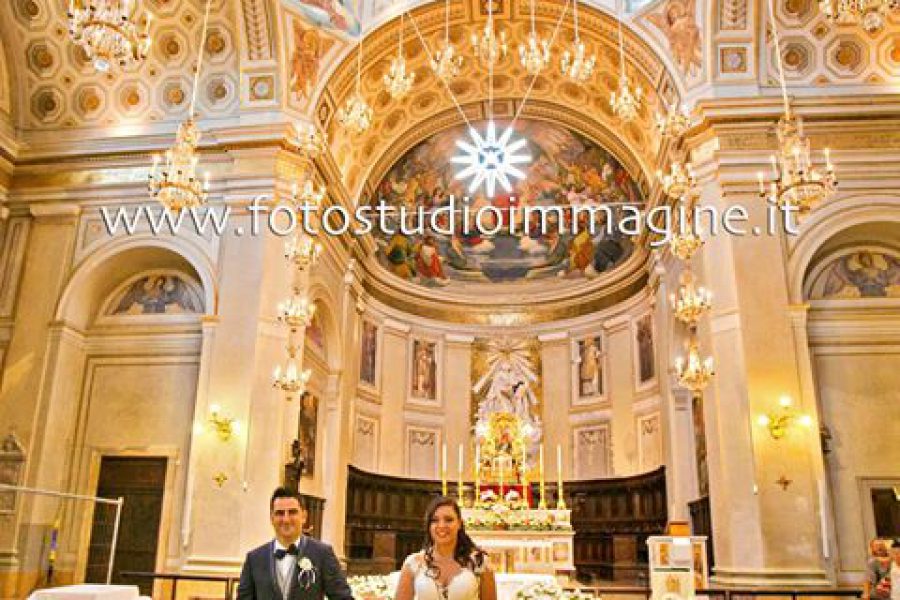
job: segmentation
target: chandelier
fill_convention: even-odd
[[[193,119],[189,118],[179,125],[174,146],[165,152],[165,163],[160,165],[161,160],[159,155],[154,155],[152,168],[149,178],[149,191],[152,197],[170,211],[176,212],[182,209],[201,206],[206,200],[209,187],[209,174],[206,173],[202,182],[196,175],[198,160],[196,148],[200,138],[200,133]]]
[[[455,47],[449,41],[445,41],[444,45],[440,50],[436,51],[431,61],[431,67],[437,77],[447,84],[459,75],[463,62],[463,56],[458,54]]]
[[[291,328],[308,327],[311,322],[316,311],[316,307],[314,303],[310,303],[308,298],[300,295],[300,290],[295,288],[294,293],[290,299],[281,302],[278,306],[278,311],[277,318],[279,322],[284,324]]]
[[[670,301],[675,317],[681,322],[690,327],[695,327],[700,318],[711,308],[711,292],[702,286],[697,286],[691,270],[685,270],[680,277],[681,281],[677,293],[673,292],[670,296]]]
[[[886,19],[889,12],[900,7],[900,3],[896,0],[819,0],[820,9],[829,20],[839,25],[850,24],[860,24],[867,33],[875,33],[883,29],[886,23]]]
[[[415,79],[415,72],[411,72],[407,73],[407,67],[405,59],[403,55],[403,14],[401,13],[400,27],[397,56],[391,62],[388,73],[383,78],[384,83],[389,94],[393,99],[397,100],[403,97],[410,91]]]
[[[149,177],[149,191],[151,196],[170,211],[179,211],[184,208],[192,208],[200,206],[206,201],[209,187],[209,173],[205,174],[202,184],[196,174],[198,161],[196,150],[201,135],[194,119],[196,98],[200,74],[202,70],[204,51],[201,43],[194,78],[189,117],[179,125],[174,146],[165,152],[165,164],[160,170],[160,158],[156,154]],[[206,39],[211,0],[207,0],[201,35],[201,41]]]
[[[288,346],[288,352],[289,356],[284,365],[280,365],[276,366],[273,376],[273,387],[284,393],[288,399],[296,395],[301,395],[305,392],[307,384],[311,376],[311,370],[301,370],[296,359],[296,349],[292,346]]]
[[[312,123],[295,124],[292,138],[288,141],[300,152],[308,158],[313,159],[317,158],[323,154],[327,145],[327,136],[323,133]]]
[[[683,135],[691,127],[691,117],[689,111],[684,105],[678,109],[672,108],[664,115],[658,114],[656,120],[657,131],[664,137],[677,138]]]
[[[528,36],[526,44],[519,44],[519,50],[520,62],[525,69],[530,75],[535,76],[548,66],[550,61],[550,47],[548,41],[539,37],[536,32],[535,23],[535,0],[531,0],[530,7],[531,30]]]
[[[802,213],[807,212],[817,204],[829,198],[836,191],[837,183],[834,169],[828,149],[824,151],[826,169],[823,174],[812,163],[810,141],[803,135],[802,120],[792,114],[788,97],[781,53],[780,39],[774,17],[774,8],[770,5],[770,11],[775,49],[776,61],[784,107],[784,114],[777,126],[777,135],[779,150],[772,158],[774,177],[767,192],[762,173],[759,173],[760,196],[782,206],[792,206]]]
[[[578,9],[578,0],[574,0],[573,15],[574,37],[569,49],[565,50],[561,56],[560,65],[560,69],[562,74],[571,80],[577,83],[582,83],[588,80],[593,73],[596,63],[596,56],[592,54],[587,57],[585,46],[580,37],[579,32]]]
[[[143,31],[139,31],[137,11],[137,5],[131,6],[131,0],[70,0],[67,14],[69,23],[69,31],[74,43],[82,48],[97,71],[106,72],[114,62],[123,67],[133,66],[146,58],[151,42],[149,30],[152,17],[149,12],[145,14]]]
[[[317,210],[324,198],[326,191],[324,186],[316,188],[311,179],[307,179],[304,183],[301,190],[296,182],[292,185],[292,194],[291,201],[294,206],[310,206]]]
[[[310,237],[299,233],[285,241],[284,251],[284,255],[287,260],[294,264],[296,268],[303,270],[309,268],[314,267],[322,252],[322,245],[315,241]]]
[[[569,49],[565,50],[562,55],[560,61],[560,69],[562,74],[577,83],[582,83],[588,80],[592,75],[594,71],[596,63],[596,55],[587,56],[584,43],[577,36],[573,41]]]
[[[681,386],[693,392],[699,392],[705,389],[714,374],[713,361],[712,357],[708,357],[703,360],[700,356],[696,339],[692,335],[689,345],[689,349],[687,358],[681,357],[677,357],[675,361],[675,369],[678,382]]]
[[[703,245],[704,241],[698,234],[691,231],[689,226],[688,231],[682,231],[675,234],[671,237],[669,244],[673,255],[683,262],[689,261],[693,256]]]
[[[620,64],[620,76],[619,80],[618,93],[614,92],[611,93],[610,104],[614,115],[624,122],[628,122],[634,120],[638,115],[642,93],[640,86],[636,86],[633,92],[625,69],[624,46],[622,28],[622,21],[623,17],[620,13],[618,23],[618,29]]]
[[[489,14],[489,18],[480,36],[473,33],[471,37],[471,42],[477,57],[482,64],[491,67],[507,56],[508,50],[505,32],[495,33],[493,26],[493,20]]]
[[[549,43],[546,39],[541,39],[533,32],[528,35],[527,44],[519,44],[519,50],[520,62],[527,72],[533,76],[539,74],[544,68],[548,66],[551,59]]]
[[[341,126],[349,130],[353,134],[358,135],[368,130],[372,123],[373,117],[373,110],[364,99],[361,94],[361,62],[363,38],[361,34],[357,58],[357,68],[355,88],[354,92],[347,101],[344,107],[338,110],[336,114],[336,119]]]
[[[802,120],[787,113],[779,122],[777,128],[777,137],[779,145],[779,152],[771,157],[774,178],[767,192],[762,173],[758,173],[761,197],[767,198],[781,206],[794,206],[802,213],[806,213],[816,205],[829,197],[836,190],[837,181],[829,150],[825,149],[823,153],[825,158],[825,173],[821,172],[812,164],[810,142],[802,133]]]
[[[661,171],[657,171],[657,176],[662,187],[663,192],[671,199],[679,199],[684,198],[688,200],[694,200],[697,193],[695,177],[692,169],[690,163],[683,165],[678,162],[673,162],[671,166],[670,173],[664,175]]]

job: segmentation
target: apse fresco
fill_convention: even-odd
[[[549,215],[546,231],[540,231],[540,218],[534,216],[530,223],[514,223],[515,233],[509,233],[509,207],[514,201],[518,207],[595,205],[602,203],[643,203],[637,184],[611,153],[583,136],[560,125],[533,121],[519,121],[514,137],[527,139],[531,162],[521,167],[527,176],[515,182],[510,193],[499,189],[493,198],[486,198],[482,187],[469,197],[470,225],[467,233],[459,215],[452,229],[445,224],[413,235],[377,232],[378,261],[395,276],[428,287],[461,286],[476,283],[508,283],[544,279],[560,280],[590,279],[610,270],[627,258],[632,248],[631,240],[617,231],[610,232],[599,222],[594,236],[584,231],[588,214],[580,214],[579,233],[572,235],[571,214],[562,213],[568,221],[560,226],[559,219]],[[415,146],[396,162],[378,185],[372,204],[382,200],[391,207],[405,207],[407,214],[414,213],[421,207],[428,212],[447,206],[452,194],[458,208],[467,192],[466,183],[454,179],[459,167],[448,159],[458,153],[455,140],[467,138],[465,126],[461,125],[438,133]],[[478,209],[489,205],[501,209],[499,233],[487,235],[476,232],[472,216]],[[394,217],[389,229],[399,230],[398,218]],[[489,216],[486,229],[492,229]]]

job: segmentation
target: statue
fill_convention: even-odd
[[[302,448],[299,439],[294,439],[291,445],[291,453],[292,461],[284,465],[284,485],[289,489],[299,492],[299,482],[305,467]]]

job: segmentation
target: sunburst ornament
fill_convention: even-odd
[[[489,120],[483,137],[473,128],[469,129],[471,143],[463,140],[457,140],[456,145],[463,152],[451,158],[452,163],[466,166],[456,174],[456,179],[463,180],[471,178],[468,189],[470,195],[484,183],[487,197],[493,197],[498,183],[507,192],[513,191],[510,177],[523,180],[527,174],[515,165],[530,163],[532,157],[527,151],[527,140],[523,139],[512,140],[513,129],[509,126],[498,139],[495,122]]]

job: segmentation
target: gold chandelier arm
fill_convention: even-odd
[[[201,34],[200,45],[197,68],[194,77],[193,88],[189,114],[192,119],[195,114],[195,106],[197,93],[205,49],[211,0],[207,0],[206,4],[203,24]]]

